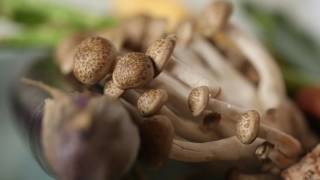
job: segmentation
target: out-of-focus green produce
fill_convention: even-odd
[[[5,46],[12,46],[17,47],[34,45],[32,46],[53,46],[64,37],[69,34],[76,31],[84,31],[112,26],[116,24],[116,20],[110,17],[95,15],[89,12],[83,12],[71,7],[61,6],[57,4],[53,4],[51,1],[45,0],[0,0],[0,17],[16,24],[19,28],[17,34],[7,37],[0,37],[0,45]]]
[[[250,18],[252,22],[257,29],[259,35],[267,47],[278,61],[281,66],[283,73],[285,79],[288,87],[289,93],[295,93],[296,90],[308,85],[315,84],[320,84],[320,46],[305,32],[295,24],[288,19],[283,13],[279,12],[270,11],[248,4],[243,4],[243,9]]]

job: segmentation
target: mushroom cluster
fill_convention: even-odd
[[[241,179],[248,177],[255,179],[266,176],[274,177],[280,174],[282,170],[295,163],[304,152],[315,146],[317,138],[308,128],[304,119],[293,103],[287,98],[285,86],[279,68],[274,60],[258,42],[229,21],[232,11],[232,4],[226,1],[218,1],[211,3],[200,15],[186,19],[173,30],[166,29],[166,20],[153,18],[145,15],[136,16],[126,20],[117,27],[99,32],[86,34],[86,38],[74,36],[74,40],[66,39],[69,44],[67,55],[57,57],[62,73],[72,75],[82,84],[82,88],[86,93],[91,92],[96,97],[107,97],[106,102],[116,98],[131,116],[132,120],[140,133],[140,154],[146,161],[153,165],[160,166],[170,159],[186,162],[205,162],[226,161],[230,162],[230,167],[240,168],[243,161],[249,162],[259,167],[259,174],[250,175],[242,174],[240,169],[233,173],[232,178]],[[65,128],[82,128],[88,123],[86,118],[92,119],[93,108],[83,108],[90,117],[82,116],[83,120],[67,123]],[[54,152],[50,142],[46,141],[43,148]],[[136,156],[136,142],[131,149],[131,158]],[[92,86],[102,89],[92,92]],[[133,133],[135,128],[126,126]],[[60,169],[53,168],[59,175]],[[48,100],[47,105],[52,106],[52,102]],[[105,113],[105,119],[112,115]],[[80,116],[79,110],[73,110]],[[67,68],[71,63],[73,68]],[[96,128],[103,132],[100,126]],[[67,45],[62,43],[64,49]],[[50,155],[48,161],[53,159]],[[70,54],[74,57],[71,61]],[[49,123],[50,119],[44,118]],[[45,137],[47,132],[43,131]]]

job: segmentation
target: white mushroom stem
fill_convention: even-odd
[[[223,81],[219,80],[219,78],[216,72],[210,68],[208,66],[206,62],[198,55],[192,50],[190,48],[179,45],[177,45],[174,52],[173,60],[185,65],[185,66],[192,67],[192,70],[195,71],[203,77],[204,77],[208,80],[210,85],[217,86],[219,85],[223,90],[223,99],[231,103],[239,104],[243,104],[243,99],[241,98],[234,98],[234,92],[235,88],[229,85],[234,83],[227,83]],[[248,104],[248,107],[255,106],[255,104]],[[237,87],[237,89],[241,89],[239,88]],[[195,86],[191,87],[192,88]]]
[[[150,88],[162,88],[167,90],[169,98],[169,101],[167,101],[166,105],[175,112],[180,114],[184,117],[193,117],[188,109],[188,108],[186,103],[188,95],[191,90],[191,88],[190,88],[182,82],[171,76],[170,74],[166,73],[162,73],[147,86]]]
[[[274,60],[260,44],[255,39],[250,37],[238,29],[234,27],[229,27],[227,32],[232,39],[234,41],[247,57],[248,59],[258,71],[260,78],[260,83],[258,89],[259,97],[262,103],[264,110],[267,110],[273,108],[277,108],[285,98],[285,87],[282,76],[280,70]]]
[[[188,95],[192,89],[184,83],[175,78],[168,73],[161,73],[158,77],[151,82],[148,87],[153,88],[159,88],[166,89],[170,98],[170,100],[166,103],[169,108],[180,115],[187,118],[193,118],[193,117],[188,108],[187,103]],[[211,89],[214,91],[218,91],[219,94],[215,94],[215,95],[219,95],[220,98],[221,96],[219,92],[221,91],[220,87],[216,87]]]
[[[271,149],[268,156],[269,158],[278,168],[283,169],[288,167],[296,162],[296,158],[289,158],[284,155],[280,152],[274,149]]]
[[[178,61],[178,59],[174,59],[174,60],[169,61],[166,67],[162,73],[169,73],[171,76],[176,78],[184,83],[190,87],[195,87],[205,85],[209,86],[210,84],[212,87],[212,83],[208,82],[210,81],[198,72],[193,69],[192,70],[192,66],[189,66],[181,61]]]
[[[193,49],[203,58],[207,64],[208,68],[217,73],[218,77],[219,77],[223,87],[226,91],[230,92],[235,92],[235,90],[241,89],[242,93],[241,96],[237,96],[237,99],[242,102],[245,107],[256,107],[260,113],[260,105],[257,99],[257,95],[254,86],[237,71],[228,64],[223,58],[217,50],[210,45],[206,40],[199,36],[195,36],[190,46]]]
[[[164,105],[160,110],[158,113],[166,116],[171,120],[177,134],[183,138],[192,141],[201,142],[205,142],[215,140],[219,137],[213,132],[206,132],[202,130],[200,125],[196,123],[178,116],[168,108]],[[133,105],[135,105],[140,94],[137,90],[130,89],[125,92],[122,97],[128,102]]]
[[[253,144],[249,145],[244,145],[238,141],[236,137],[229,137],[231,138],[222,139],[217,141],[213,141],[204,143],[195,143],[174,139],[171,151],[170,158],[181,161],[188,162],[205,162],[219,160],[224,160],[237,161],[243,159],[252,159],[254,152],[256,148],[263,140],[258,138]]]
[[[191,120],[183,118],[177,115],[168,108],[164,106],[160,111],[161,114],[165,115],[171,120],[177,134],[184,139],[196,142],[206,142],[219,139],[220,137],[213,131],[206,131],[202,128],[200,124],[191,121]]]
[[[278,150],[286,156],[290,158],[292,157],[296,157],[301,154],[302,150],[302,148],[300,142],[291,136],[277,129],[273,128],[270,127],[263,124],[261,124],[259,134],[258,136],[265,139],[276,147],[273,147]]]

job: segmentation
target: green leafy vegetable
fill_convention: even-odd
[[[113,26],[116,24],[116,20],[110,17],[94,15],[87,12],[81,12],[75,9],[57,5],[58,4],[53,4],[48,0],[0,0],[0,16],[19,25],[22,29],[17,34],[8,38],[0,38],[0,44],[3,46],[54,46],[62,38],[73,32],[95,30],[101,28]]]

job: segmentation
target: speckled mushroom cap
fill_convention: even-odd
[[[106,74],[110,72],[114,61],[116,57],[116,50],[114,46],[111,42],[106,39],[99,37],[89,37],[80,44],[77,49],[74,58],[74,67],[73,72],[75,76],[78,80],[84,84],[88,85],[92,85],[96,83],[103,78]]]
[[[152,61],[150,57],[149,57],[143,53],[133,52],[123,55],[118,57],[117,60],[113,73],[113,80],[116,85],[120,88],[124,89],[135,88],[143,86],[150,82],[153,79],[154,75],[154,66]]]
[[[258,112],[254,110],[251,110],[241,115],[239,122],[237,124],[237,129],[236,127],[237,135],[238,139],[243,143],[245,144],[249,144],[253,142],[256,138],[258,135],[260,124],[260,116]]]
[[[176,41],[176,37],[174,36],[167,36],[169,37],[162,38],[152,43],[148,49],[147,48],[146,54],[151,57],[155,64],[156,72],[157,73],[161,72],[161,71],[164,67],[170,58],[173,52],[175,45]]]
[[[230,2],[223,0],[218,0],[216,1],[215,1],[207,7],[199,19],[199,23],[200,29],[205,35],[209,36],[218,31],[223,29],[227,23],[229,18],[231,15],[233,10],[232,5]]]
[[[158,111],[159,111],[163,104],[167,101],[168,97],[168,95],[166,91],[162,89],[151,89],[151,90],[144,92],[139,98],[137,102],[137,107],[142,116],[148,116],[152,115]]]
[[[189,108],[193,115],[194,116],[199,116],[205,109],[207,107],[210,96],[210,89],[206,86],[199,86],[201,87],[194,88],[190,93],[188,99],[188,104]]]

